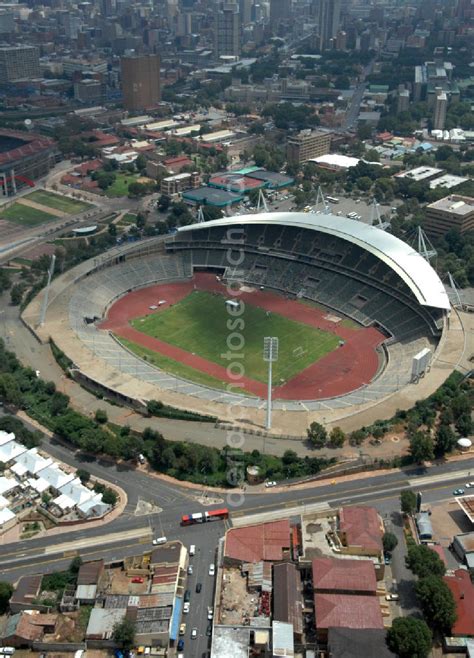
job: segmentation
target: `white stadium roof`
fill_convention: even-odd
[[[421,305],[444,309],[450,309],[450,303],[444,286],[437,274],[428,262],[410,246],[394,236],[376,227],[343,217],[327,214],[314,214],[291,212],[277,212],[233,217],[180,227],[178,231],[183,232],[221,226],[253,224],[272,224],[298,227],[325,233],[348,241],[366,250],[383,261],[399,275],[409,287]]]

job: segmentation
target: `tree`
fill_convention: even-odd
[[[13,586],[9,583],[4,581],[0,581],[0,614],[5,614],[8,609],[9,601],[12,595],[14,590]]]
[[[317,448],[321,448],[325,446],[327,439],[327,432],[323,425],[315,421],[313,421],[307,431],[307,436],[309,441],[313,447]]]
[[[437,457],[442,457],[447,453],[452,451],[456,444],[456,438],[455,434],[449,425],[440,424],[438,428],[436,433],[435,446],[435,453]]]
[[[340,427],[336,426],[331,431],[329,437],[329,443],[331,447],[336,448],[342,448],[344,444],[346,437],[345,433],[343,431]]]
[[[56,391],[51,397],[49,403],[50,411],[53,416],[57,416],[61,415],[66,412],[69,402],[69,396],[66,395],[60,392]]]
[[[122,621],[118,622],[114,625],[113,630],[112,636],[115,643],[120,647],[126,650],[128,650],[134,645],[135,641],[135,624],[130,620],[124,617]]]
[[[444,634],[450,633],[452,626],[456,620],[456,605],[450,589],[443,579],[436,575],[429,575],[419,581],[416,585],[416,593],[424,616],[428,624],[431,628]]]
[[[97,409],[95,413],[95,421],[100,424],[104,424],[108,422],[108,417],[106,411],[101,409]]]
[[[15,306],[20,305],[22,300],[25,287],[23,283],[18,283],[11,288],[10,295],[11,304]]]
[[[428,576],[433,575],[440,577],[445,574],[446,569],[445,565],[437,553],[430,548],[424,545],[410,545],[407,555],[405,559],[406,565],[412,572],[420,578],[424,578]]]
[[[417,502],[416,494],[410,490],[402,490],[400,496],[401,511],[405,514],[412,514],[416,510]]]
[[[102,495],[102,501],[106,504],[114,506],[117,503],[118,497],[116,493],[113,489],[107,487]]]
[[[401,658],[427,658],[431,650],[432,642],[432,634],[426,623],[422,620],[412,617],[398,617],[393,620],[392,624],[387,633],[387,643],[390,649]]]
[[[398,539],[393,533],[389,532],[385,532],[382,538],[383,548],[385,553],[391,553],[396,547],[398,543]]]
[[[426,461],[431,461],[434,457],[434,450],[433,441],[428,433],[418,430],[413,433],[410,438],[410,444],[409,451],[414,462],[420,464]]]
[[[75,556],[72,560],[68,568],[68,570],[74,580],[76,580],[80,567],[82,566],[83,562],[82,558],[79,556]]]
[[[90,474],[87,470],[83,469],[77,469],[76,474],[76,475],[80,480],[82,484],[86,484],[90,479]]]

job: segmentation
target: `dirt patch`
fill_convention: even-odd
[[[25,205],[45,213],[61,218],[66,217],[68,213],[36,202],[29,199],[23,198],[19,198],[17,201],[18,204]]]

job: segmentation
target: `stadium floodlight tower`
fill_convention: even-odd
[[[48,271],[48,276],[43,299],[43,303],[41,309],[39,326],[43,326],[45,321],[45,317],[47,309],[51,282],[52,277],[54,273],[55,266],[56,256],[57,255],[53,254],[51,260],[50,267]]]
[[[437,257],[437,252],[431,243],[424,230],[419,225],[417,233],[417,239],[418,243],[417,248],[418,253],[428,262],[433,258]]]
[[[331,214],[330,208],[324,196],[321,186],[319,186],[317,191],[317,195],[315,205],[317,211],[323,214]]]
[[[257,207],[257,211],[260,212],[269,212],[269,210],[268,205],[263,191],[260,187],[259,191]]]
[[[267,398],[266,421],[265,426],[266,430],[270,430],[271,428],[272,395],[272,364],[278,360],[279,340],[277,337],[264,337],[263,360],[268,363],[268,393]]]
[[[199,206],[197,214],[197,223],[201,223],[205,222],[205,219],[203,210],[203,206]]]
[[[371,209],[371,214],[370,221],[371,225],[375,225],[378,228],[384,231],[391,226],[390,221],[382,221],[379,209],[379,205],[374,197]]]

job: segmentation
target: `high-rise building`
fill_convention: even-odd
[[[409,107],[410,97],[409,91],[403,87],[398,89],[397,104],[397,113],[408,111]]]
[[[141,110],[155,106],[160,100],[161,96],[160,81],[160,59],[158,55],[146,55],[142,56],[123,57],[121,60],[121,68],[123,99],[123,104],[126,110]]]
[[[289,19],[291,16],[291,0],[270,0],[270,22],[273,27],[276,27],[280,22],[280,21]]]
[[[463,233],[474,231],[474,198],[457,195],[450,195],[428,205],[425,210],[425,219],[422,226],[430,235],[441,237],[453,229]]]
[[[330,153],[331,134],[323,131],[312,131],[308,129],[302,131],[298,134],[292,137],[288,138],[287,147],[287,162],[293,164],[300,164],[309,160]]]
[[[217,56],[240,56],[240,18],[238,5],[234,4],[227,4],[216,14],[215,31],[215,51]]]
[[[319,0],[318,20],[320,48],[322,50],[329,47],[331,39],[335,38],[339,30],[340,24],[341,0]]]
[[[0,47],[0,84],[5,85],[20,80],[37,78],[41,77],[41,72],[39,62],[39,51],[37,47],[25,45],[26,46],[16,46]]]
[[[433,128],[437,130],[444,130],[446,117],[447,105],[447,94],[440,90],[436,97],[434,109],[433,124]]]
[[[245,25],[249,24],[252,20],[252,12],[253,0],[239,0],[239,9],[240,15],[241,25]]]
[[[0,11],[0,34],[5,35],[5,34],[12,35],[14,34],[16,30],[15,17],[13,11]]]

